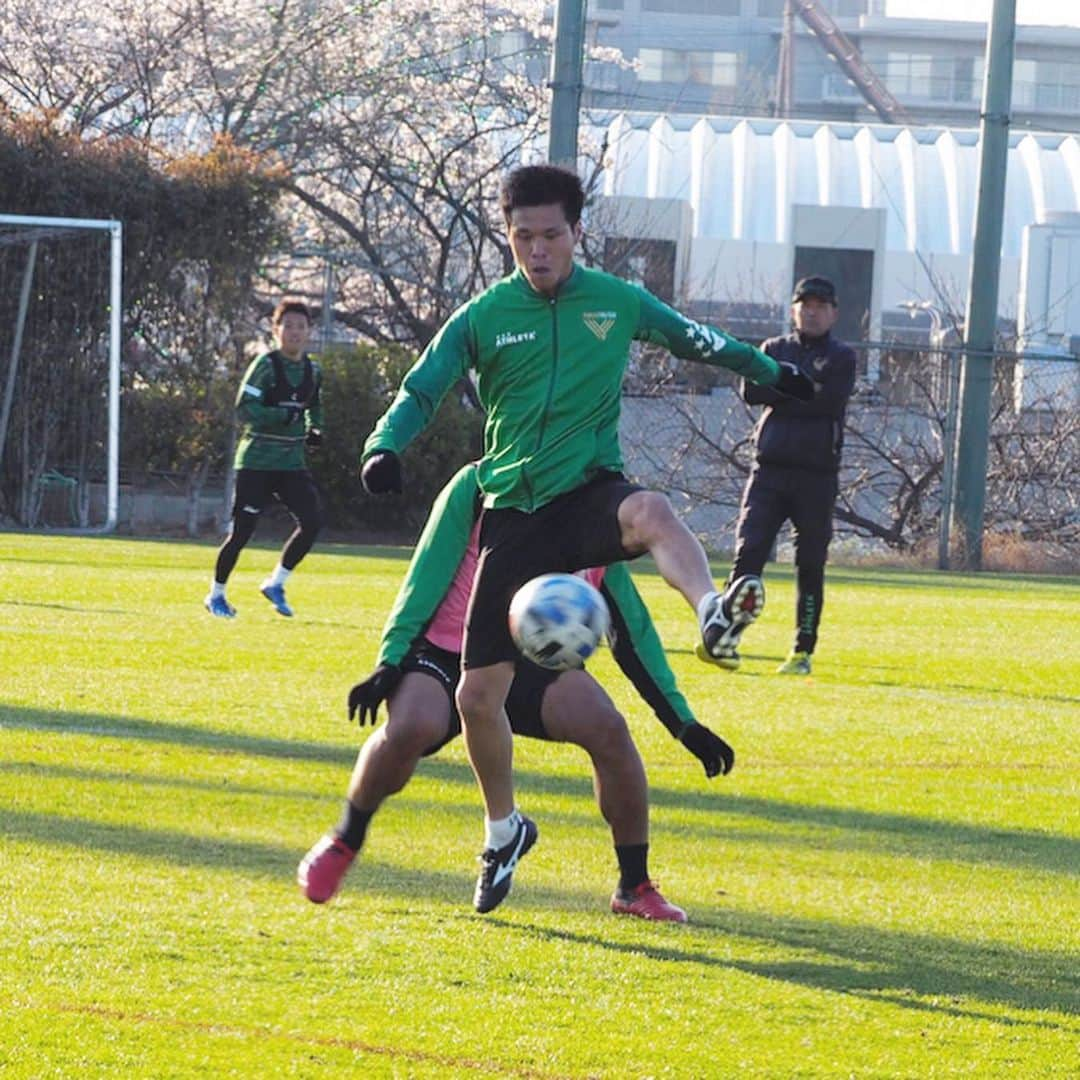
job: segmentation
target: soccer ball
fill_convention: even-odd
[[[609,613],[605,600],[597,590],[582,578],[569,574],[558,573],[544,575],[530,580],[515,593],[509,608],[509,628],[515,644],[525,657],[542,667],[559,671],[582,667],[586,659],[594,652],[609,626]]]

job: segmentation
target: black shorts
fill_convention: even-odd
[[[316,520],[320,512],[320,501],[318,491],[309,470],[259,470],[242,468],[236,472],[233,511],[234,518],[243,513],[258,515],[276,496],[296,519],[302,522]]]
[[[623,548],[617,508],[629,496],[643,489],[619,473],[604,471],[576,489],[562,495],[532,513],[514,509],[484,510],[481,520],[479,558],[467,614],[463,654],[465,668],[479,668],[520,658],[509,632],[507,614],[512,596],[522,584],[543,573],[572,572],[637,557]]]
[[[514,735],[547,740],[551,739],[543,726],[541,715],[542,700],[546,689],[559,677],[560,672],[544,669],[520,657],[506,703],[506,709]],[[399,666],[404,673],[418,672],[436,679],[447,693],[450,709],[450,723],[446,737],[423,752],[425,756],[432,755],[461,733],[461,723],[455,700],[455,691],[460,675],[460,657],[421,638],[409,651]]]

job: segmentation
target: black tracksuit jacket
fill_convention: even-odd
[[[774,360],[792,362],[819,386],[814,399],[808,403],[784,396],[769,388],[743,381],[742,394],[747,404],[767,406],[754,429],[757,464],[835,473],[839,470],[843,441],[843,427],[847,403],[854,387],[856,360],[853,348],[827,334],[817,339],[802,339],[796,331],[787,335],[768,339],[761,348]]]

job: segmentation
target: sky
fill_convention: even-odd
[[[994,0],[886,0],[886,14],[893,17],[928,18],[987,22]],[[1080,27],[1080,2],[1076,0],[1016,0],[1017,23]]]

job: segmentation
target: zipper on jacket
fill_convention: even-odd
[[[548,390],[540,425],[538,436],[534,452],[539,451],[543,444],[549,408],[553,397],[558,365],[558,336],[557,321],[556,298],[552,297],[549,302],[552,318],[552,359]]]

